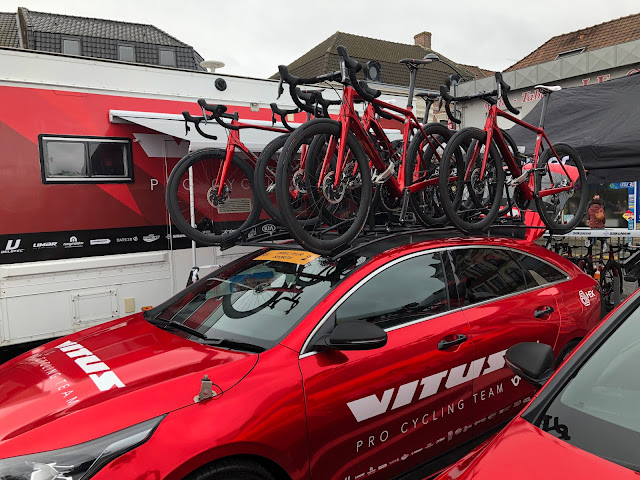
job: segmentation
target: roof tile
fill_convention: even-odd
[[[640,39],[640,14],[634,14],[568,33],[551,38],[540,47],[506,70],[515,70],[554,60],[562,53],[584,48],[588,51]]]
[[[16,15],[15,13],[8,13],[0,12],[0,46],[18,48],[20,47]]]

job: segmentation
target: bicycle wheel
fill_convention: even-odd
[[[601,272],[600,284],[601,288],[601,299],[607,312],[613,309],[620,301],[623,289],[622,278],[622,271],[618,262],[613,260],[609,261]]]
[[[365,223],[372,195],[372,185],[368,160],[361,146],[355,137],[350,134],[347,139],[347,160],[338,186],[334,188],[336,149],[323,182],[318,185],[318,174],[327,153],[327,146],[333,141],[339,147],[341,126],[338,122],[326,119],[318,119],[307,123],[292,133],[288,139],[278,163],[276,179],[276,188],[278,205],[284,224],[294,239],[301,245],[311,251],[323,255],[329,255],[337,249],[348,244],[358,235]],[[304,143],[310,143],[305,159],[305,187],[309,195],[310,202],[304,209],[297,206],[289,179],[297,166],[296,153]],[[318,217],[317,221],[310,225],[305,225],[300,220]],[[315,189],[312,195],[311,188]]]
[[[550,148],[545,150],[539,160],[535,176],[535,199],[537,211],[550,232],[560,234],[567,233],[575,228],[581,220],[585,212],[587,203],[586,182],[586,173],[579,155],[573,148],[565,144],[556,144],[554,148],[560,158],[559,162]],[[545,194],[545,190],[569,186],[573,181],[573,189],[554,194]]]
[[[280,215],[277,208],[276,189],[276,176],[277,162],[282,149],[288,138],[289,134],[284,134],[273,139],[264,149],[258,157],[254,173],[254,178],[255,192],[263,208],[272,220],[282,223],[280,219]]]
[[[221,189],[216,183],[218,173],[224,164],[225,152],[217,149],[206,149],[189,154],[179,161],[171,173],[167,183],[166,200],[169,214],[176,227],[192,240],[202,245],[216,245],[236,237],[245,229],[254,224],[260,213],[260,204],[254,197],[253,172],[250,166],[241,159],[234,157],[228,168],[225,184]],[[190,189],[193,191],[193,219],[191,215]],[[190,168],[192,172],[193,183],[190,182]]]
[[[275,282],[269,282],[257,285],[251,288],[240,289],[222,297],[222,305],[224,314],[231,318],[242,318],[251,315],[260,311],[268,306],[273,305],[275,300],[279,298],[284,292],[274,289],[279,288],[283,288],[287,286],[286,275],[282,274]]]
[[[501,158],[493,142],[489,147],[484,175],[480,180],[484,155],[487,147],[486,142],[487,134],[482,130],[471,127],[460,130],[452,137],[446,147],[441,160],[438,185],[441,205],[448,219],[456,228],[464,233],[481,232],[491,226],[498,214],[504,186],[504,172]]]
[[[429,179],[437,179],[442,156],[447,143],[454,133],[444,125],[439,123],[431,123],[423,126],[424,133],[419,129],[408,146],[405,165],[405,182],[407,186]],[[440,204],[438,187],[436,183],[410,195],[409,204],[419,221],[427,226],[440,226],[447,224],[447,218],[443,209]]]
[[[510,213],[515,203],[516,187],[509,187],[507,184],[507,179],[511,180],[512,174],[507,171],[505,175],[505,184],[503,190],[503,194],[501,202],[501,207],[498,213],[499,218]],[[522,158],[519,153],[516,143],[506,130],[501,129],[501,132],[506,144],[519,167],[522,169]],[[506,164],[503,158],[503,167],[506,168]]]

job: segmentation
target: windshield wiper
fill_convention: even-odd
[[[163,325],[165,329],[168,327],[173,327],[179,330],[181,330],[191,334],[192,335],[202,339],[207,339],[207,336],[203,333],[184,324],[174,320],[166,320],[157,318],[152,321],[160,323]]]
[[[219,346],[223,348],[228,348],[236,350],[241,350],[251,352],[260,353],[265,351],[266,349],[261,346],[232,339],[215,338],[211,338],[205,337],[201,343],[208,345],[215,346]]]

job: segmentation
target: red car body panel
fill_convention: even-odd
[[[0,367],[0,459],[76,445],[166,413],[165,417],[147,442],[111,462],[92,478],[180,478],[212,460],[235,455],[251,455],[267,459],[282,468],[293,479],[389,478],[434,457],[507,420],[532,397],[533,389],[523,382],[517,383],[503,360],[504,350],[516,342],[536,339],[556,345],[556,354],[565,343],[588,332],[599,321],[600,307],[597,299],[589,306],[570,303],[580,289],[595,289],[595,281],[580,272],[574,265],[538,246],[503,238],[451,239],[415,243],[387,251],[372,258],[328,293],[277,346],[259,354],[233,352],[186,340],[187,333],[163,331],[137,315],[51,342]],[[307,339],[333,306],[366,276],[394,260],[419,252],[465,245],[506,247],[518,249],[557,265],[572,277],[567,281],[482,304],[459,309],[387,330],[388,344],[380,349],[300,354]],[[100,391],[94,379],[76,361],[89,356],[97,357],[84,365],[105,364],[125,386]],[[214,382],[218,396],[200,403],[193,403],[205,373]],[[438,343],[461,334],[468,336],[467,342],[439,351]],[[553,304],[554,313],[544,318],[533,318],[534,309]],[[79,400],[68,406],[63,392],[71,389]],[[570,312],[579,308],[581,316]],[[569,298],[562,307],[560,299]]]
[[[4,458],[66,447],[91,440],[193,403],[203,372],[208,374],[222,390],[226,391],[245,376],[256,364],[258,355],[206,347],[157,328],[146,322],[139,314],[122,321],[117,321],[52,342],[11,363],[12,368],[0,369],[0,442],[0,458]],[[110,368],[96,373],[114,372],[124,385],[101,392],[90,376],[75,361],[89,356],[81,355],[72,358],[56,347],[68,341],[76,342],[100,360],[92,359],[86,365],[90,367],[102,362]],[[126,337],[121,336],[122,328],[126,328]],[[76,349],[68,353],[83,353]]]
[[[564,480],[570,478],[614,479],[619,480],[639,478],[639,474],[569,444],[537,428],[519,416],[483,450],[475,452],[456,464],[436,480],[461,480],[465,479],[484,480],[503,478],[511,478],[521,480]]]

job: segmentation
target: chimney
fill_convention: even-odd
[[[424,31],[424,32],[415,35],[414,38],[414,44],[423,48],[427,49],[431,49],[431,36],[432,36],[431,32]]]

